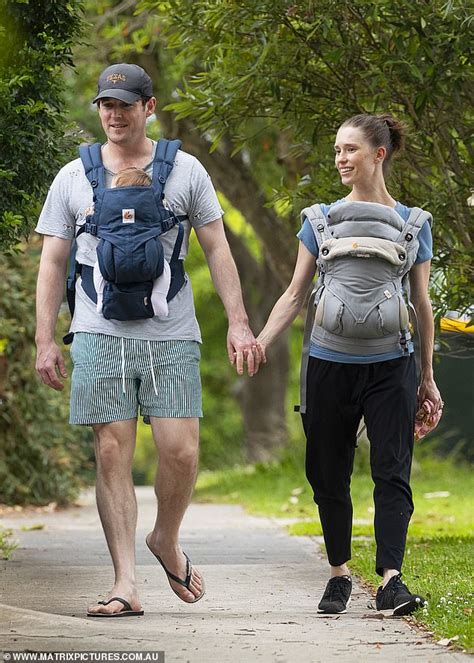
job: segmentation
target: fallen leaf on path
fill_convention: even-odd
[[[457,635],[450,638],[444,638],[436,642],[440,645],[443,646],[449,646],[451,643],[456,641],[459,640],[459,635]]]

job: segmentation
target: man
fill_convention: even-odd
[[[180,525],[191,497],[197,470],[201,397],[199,367],[199,329],[195,316],[189,278],[169,304],[169,317],[129,321],[106,320],[83,291],[80,278],[76,284],[75,311],[71,327],[74,337],[71,353],[74,365],[71,389],[71,423],[91,425],[94,432],[97,473],[96,493],[98,509],[115,570],[115,585],[104,602],[89,607],[89,616],[131,615],[142,614],[135,578],[135,537],[137,509],[131,471],[136,435],[138,409],[149,417],[159,457],[155,490],[159,507],[154,528],[147,538],[147,545],[165,569],[172,590],[186,603],[198,601],[204,593],[203,576],[191,566],[178,541]],[[240,375],[247,360],[249,376],[258,371],[258,358],[254,358],[255,339],[248,325],[238,275],[225,235],[219,204],[207,172],[196,159],[180,150],[165,186],[166,203],[177,215],[187,215],[182,257],[186,254],[191,226],[203,248],[215,287],[225,307],[229,323],[227,345],[230,362],[235,364]],[[45,236],[37,284],[37,370],[45,385],[60,391],[67,375],[62,355],[54,336],[71,245],[78,226],[83,225],[92,203],[92,190],[80,158],[64,166],[53,181],[36,229]],[[156,143],[146,136],[146,121],[154,112],[156,103],[150,77],[137,65],[120,64],[107,67],[99,78],[98,93],[94,100],[107,140],[101,151],[107,187],[116,172],[134,166],[150,172]],[[77,261],[84,265],[95,265],[97,238],[84,232],[77,239]],[[176,227],[162,236],[166,256],[169,260],[176,236]]]

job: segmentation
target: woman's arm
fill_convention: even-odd
[[[442,407],[442,401],[440,393],[434,381],[432,361],[434,338],[434,326],[433,313],[428,293],[431,260],[419,264],[415,264],[410,271],[410,294],[417,316],[419,334],[421,346],[421,380],[418,392],[418,400],[420,404],[426,399],[431,400],[435,407],[435,411]]]
[[[304,302],[305,297],[316,272],[316,262],[315,258],[301,241],[299,247],[296,265],[292,279],[287,289],[277,301],[270,314],[267,323],[257,338],[257,342],[264,356],[266,347],[270,345],[291,323],[297,316]]]

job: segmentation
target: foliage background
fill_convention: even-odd
[[[465,3],[436,0],[432,2],[333,0],[290,2],[286,0],[246,0],[242,3],[170,0],[161,24],[176,57],[187,69],[177,100],[169,105],[182,118],[192,117],[202,131],[210,132],[215,150],[227,135],[237,150],[249,149],[253,158],[257,149],[274,155],[275,129],[288,135],[287,152],[279,158],[294,163],[295,177],[271,182],[275,198],[286,206],[289,225],[293,225],[300,209],[313,200],[333,200],[343,192],[334,174],[332,141],[338,124],[355,113],[391,112],[408,122],[410,134],[405,153],[396,165],[389,185],[394,194],[407,204],[426,207],[433,213],[436,253],[432,264],[443,276],[433,284],[432,295],[437,311],[466,308],[472,304],[473,263],[472,232],[472,210],[467,204],[472,184],[469,165],[472,161],[472,71],[470,63],[470,33],[474,16]],[[163,10],[163,3],[147,0],[141,5],[150,12]]]
[[[394,195],[432,210],[435,218],[436,268],[432,291],[438,315],[447,308],[464,308],[472,304],[472,225],[468,206],[472,123],[469,100],[472,83],[469,55],[471,16],[465,3],[457,2],[322,1],[248,0],[238,3],[221,0],[120,1],[0,0],[0,250],[6,253],[27,247],[17,244],[34,225],[48,185],[60,165],[74,156],[74,143],[102,137],[95,108],[90,105],[98,74],[108,63],[126,60],[143,65],[153,75],[160,105],[156,121],[149,125],[150,136],[181,136],[186,148],[203,161],[223,195],[227,228],[235,256],[240,256],[245,298],[257,333],[265,311],[288,281],[294,264],[299,210],[310,201],[334,199],[344,193],[333,174],[332,137],[340,121],[355,112],[391,110],[409,122],[412,131],[406,155],[395,167],[390,185]],[[0,500],[25,499],[48,501],[52,495],[73,495],[89,462],[90,437],[79,428],[68,429],[64,394],[45,393],[34,375],[32,354],[33,280],[37,258],[37,246],[20,258],[4,255],[1,265],[5,286],[0,306],[0,374],[3,398],[0,414],[0,479],[8,477]],[[291,366],[288,373],[255,379],[237,378],[228,364],[225,351],[226,321],[199,248],[193,241],[187,266],[192,276],[204,341],[202,362],[206,418],[202,424],[202,467],[213,468],[243,462],[248,456],[250,428],[272,407],[256,398],[283,386],[283,399],[270,404],[280,417],[271,423],[289,449],[286,454],[300,457],[301,431],[298,417],[285,414],[296,401],[302,321],[295,322],[289,345],[275,350],[274,361]],[[151,481],[153,446],[147,426],[141,428],[135,473],[138,480]],[[444,437],[447,449],[460,444],[458,431]],[[464,448],[472,446],[472,435],[465,434]],[[38,411],[45,412],[44,423],[34,421]],[[273,459],[280,454],[277,444],[269,453]],[[453,397],[453,420],[459,419]],[[44,470],[46,478],[42,485],[38,477]],[[6,450],[13,463],[5,464]],[[20,401],[18,391],[29,396]]]
[[[143,65],[153,76],[158,98],[158,123],[149,130],[182,138],[187,149],[202,159],[232,208],[241,211],[242,223],[234,230],[247,246],[251,243],[258,262],[269,255],[270,278],[285,288],[291,273],[296,250],[294,235],[299,225],[299,210],[311,201],[335,199],[345,193],[334,174],[332,141],[335,129],[350,113],[391,111],[407,120],[411,130],[406,153],[394,167],[389,186],[393,194],[409,204],[419,204],[433,211],[436,254],[432,294],[438,318],[446,308],[466,308],[472,303],[472,211],[466,203],[470,191],[469,142],[472,120],[468,103],[472,81],[469,59],[469,34],[472,18],[464,3],[350,2],[300,2],[249,0],[240,3],[176,0],[165,2],[146,0],[135,6],[104,0],[87,6],[91,41],[75,51],[78,76],[70,80],[74,94],[73,112],[79,124],[96,133],[95,116],[86,109],[102,63],[128,60]],[[204,336],[203,357],[206,417],[203,422],[202,467],[233,463],[242,449],[242,428],[233,398],[250,386],[232,376],[217,338],[224,338],[225,322],[217,297],[208,291],[207,270],[198,252],[191,252],[189,266],[200,274],[195,284],[196,305]],[[439,439],[431,437],[426,444],[470,455],[472,447],[469,408],[457,408],[459,399],[452,389],[453,375],[468,374],[470,363],[444,356],[441,361],[452,398],[446,395],[449,424]],[[293,330],[287,409],[296,401],[301,325],[298,320]],[[289,414],[286,439],[290,445],[302,437],[298,418]],[[259,200],[260,214],[255,215],[243,198]],[[255,294],[244,284],[244,293],[247,303]],[[230,182],[235,182],[242,195],[235,195]],[[212,301],[213,318],[207,315]]]
[[[91,478],[90,447],[91,436],[88,429],[68,426],[67,393],[48,390],[40,385],[34,371],[35,349],[34,339],[35,331],[34,300],[39,244],[37,240],[34,246],[17,255],[0,256],[0,298],[2,314],[1,329],[3,352],[0,358],[5,375],[0,391],[0,503],[15,504],[56,502],[62,505],[72,500],[81,486]],[[58,332],[66,329],[67,321],[63,314]]]
[[[73,145],[67,134],[67,124],[63,107],[63,66],[72,64],[71,49],[82,29],[82,2],[74,2],[42,0],[0,0],[0,252],[14,247],[18,241],[26,238],[34,225],[45,190]]]
[[[0,503],[65,503],[73,498],[84,481],[90,478],[90,431],[70,428],[67,422],[67,397],[41,386],[34,369],[35,285],[40,245],[33,237],[28,245],[24,240],[34,226],[48,187],[61,164],[69,158],[74,139],[68,132],[63,96],[64,84],[62,67],[72,64],[71,47],[76,42],[82,26],[82,2],[34,0],[0,0]]]

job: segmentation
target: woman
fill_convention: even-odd
[[[384,578],[376,596],[377,610],[392,610],[394,615],[410,614],[425,601],[409,591],[400,579],[408,525],[414,507],[409,483],[417,405],[429,399],[438,411],[443,405],[433,377],[432,360],[434,325],[428,289],[432,243],[429,214],[417,208],[411,210],[390,196],[384,177],[394,154],[403,147],[404,126],[389,114],[375,116],[366,114],[350,118],[339,128],[335,143],[335,163],[343,184],[352,190],[345,198],[330,204],[304,209],[298,256],[292,282],[274,307],[258,339],[261,354],[294,319],[301,308],[318,266],[319,277],[315,293],[315,318],[310,327],[309,359],[303,361],[302,394],[307,403],[300,409],[307,442],[306,471],[320,515],[331,575],[317,612],[344,614],[351,595],[351,577],[347,564],[351,556],[352,509],[350,486],[358,426],[363,415],[371,446],[370,457],[375,503],[376,572]],[[409,287],[421,343],[421,381],[418,387],[407,313],[402,292]]]

